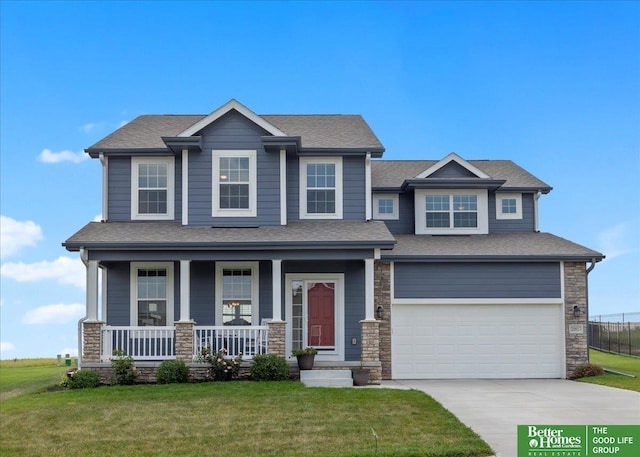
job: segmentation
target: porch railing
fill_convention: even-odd
[[[244,359],[251,359],[254,355],[261,354],[266,354],[268,350],[268,326],[194,326],[194,342],[193,346],[194,350],[194,357],[200,355],[203,348],[210,347],[213,352],[217,352],[225,348],[229,357],[236,357],[241,354]]]
[[[114,350],[119,350],[130,356],[135,360],[163,360],[175,358],[175,327],[171,326],[157,327],[135,326],[104,326],[102,338],[102,361],[106,363],[112,355]]]

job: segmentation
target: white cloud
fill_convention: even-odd
[[[94,217],[93,222],[101,222],[102,220],[102,214],[99,214]]]
[[[120,128],[129,123],[129,121],[127,120],[123,120],[118,124],[118,128]]]
[[[13,343],[2,341],[4,342],[0,342],[0,353],[9,352],[14,350],[15,349],[15,345]]]
[[[81,304],[53,304],[39,307],[29,311],[24,314],[22,321],[25,324],[51,324],[55,323],[60,324],[67,323],[79,320],[83,315],[85,310],[85,306]]]
[[[63,356],[63,357],[67,354],[68,354],[73,357],[76,357],[78,353],[78,348],[73,348],[65,347],[58,351],[57,354],[59,354]]]
[[[6,216],[0,216],[0,255],[3,259],[17,253],[21,248],[28,246],[35,246],[37,242],[43,239],[42,228],[32,221],[18,221]]]
[[[628,253],[633,250],[630,248],[631,240],[629,223],[620,223],[599,233],[598,236],[599,244],[601,251],[605,254],[606,258],[610,260],[614,258]]]
[[[96,129],[101,128],[104,126],[104,122],[99,122],[97,123],[87,123],[83,125],[79,128],[79,130],[85,133],[89,133]]]
[[[64,150],[60,152],[54,152],[49,149],[43,149],[38,158],[41,162],[46,163],[58,163],[62,162],[67,161],[75,163],[79,163],[87,159],[88,155],[83,152],[75,152],[67,150]]]
[[[86,276],[85,269],[80,259],[61,256],[52,261],[44,261],[32,263],[25,263],[21,262],[13,263],[5,263],[0,268],[0,273],[4,276],[11,278],[19,282],[34,282],[53,279],[62,284],[69,284],[79,288],[84,288]]]

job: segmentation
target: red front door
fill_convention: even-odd
[[[308,341],[307,345],[319,348],[335,348],[335,283],[331,282],[314,282],[307,285],[307,300],[308,310],[307,329]]]

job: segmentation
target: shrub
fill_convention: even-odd
[[[277,381],[289,379],[289,366],[284,357],[281,357],[274,354],[262,354],[253,356],[253,362],[250,368],[250,376],[252,380],[259,381]]]
[[[214,353],[210,347],[202,348],[200,355],[196,357],[196,361],[207,363],[211,366],[208,369],[208,377],[214,381],[230,381],[238,378],[238,376],[242,360],[242,354],[235,358],[227,358],[227,350],[224,348]]]
[[[112,383],[120,385],[128,385],[135,384],[138,373],[137,372],[132,357],[127,355],[122,351],[118,350],[114,350],[113,355],[110,359],[112,363],[113,372],[112,377]]]
[[[585,377],[589,377],[603,375],[604,371],[603,367],[593,364],[589,363],[589,364],[582,365],[573,370],[571,377],[571,379],[577,379]]]
[[[157,371],[157,375],[156,376],[158,384],[181,383],[186,383],[189,379],[189,370],[183,360],[165,360],[160,365]]]
[[[100,386],[100,375],[97,371],[89,370],[79,370],[72,373],[67,383],[71,389],[77,389],[94,388]]]

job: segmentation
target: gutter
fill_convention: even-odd
[[[78,350],[77,361],[78,369],[81,369],[82,360],[82,348],[83,330],[82,326],[84,322],[87,318],[86,311],[86,302],[85,304],[85,315],[79,319],[77,326],[78,344],[77,342]],[[84,248],[80,248],[80,258],[86,269],[88,266],[88,254]]]

